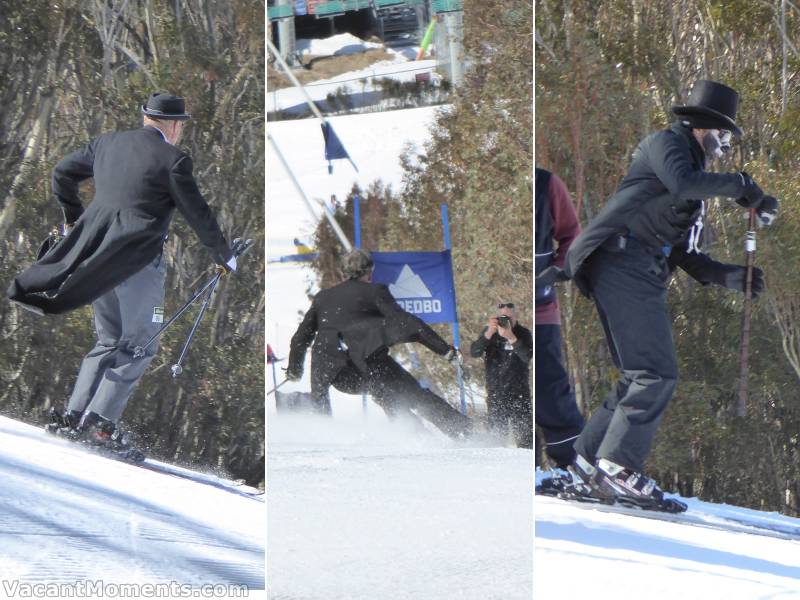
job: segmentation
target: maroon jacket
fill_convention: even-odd
[[[581,232],[580,224],[568,190],[562,180],[556,174],[551,174],[548,193],[550,209],[553,222],[556,251],[554,264],[563,268],[567,251],[574,240]],[[557,300],[549,304],[536,306],[535,319],[535,324],[560,325],[560,313]]]

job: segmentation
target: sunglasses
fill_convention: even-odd
[[[498,309],[507,308],[514,309],[515,306],[514,303],[501,303],[499,304],[498,305]]]

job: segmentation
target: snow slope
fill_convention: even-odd
[[[565,597],[624,600],[633,599],[730,600],[787,599],[800,597],[800,520],[779,515],[723,505],[716,505],[690,499],[686,516],[706,523],[699,526],[606,512],[552,498],[536,497],[535,514],[534,598]],[[792,539],[782,539],[767,532],[759,532],[758,527],[772,527],[792,534]],[[725,525],[731,518],[737,522]]]
[[[251,589],[264,589],[264,537],[266,521],[265,502],[181,478],[157,473],[91,453],[79,445],[52,436],[39,429],[0,416],[0,573],[2,580],[33,584],[74,583],[78,580],[102,581],[113,584],[174,582],[195,586],[210,584],[246,585]]]
[[[268,560],[270,597],[276,599],[374,600],[397,599],[530,600],[532,585],[532,459],[529,451],[503,447],[489,439],[457,444],[435,430],[418,431],[406,423],[390,422],[371,401],[364,412],[361,398],[332,391],[333,418],[275,412],[274,396],[268,396]],[[332,193],[343,199],[355,180],[364,186],[377,177],[396,186],[400,183],[399,155],[406,142],[419,147],[427,137],[434,110],[429,108],[331,118],[334,127],[361,171],[357,175],[349,165],[338,160],[333,175],[327,174],[318,122],[309,120],[269,123],[269,127],[309,195],[328,199]],[[267,337],[278,357],[287,357],[290,338],[310,303],[305,291],[317,291],[312,272],[305,266],[271,262],[267,268]],[[268,258],[293,253],[292,237],[307,239],[315,224],[274,155],[268,152],[267,222],[269,227]],[[308,362],[303,380],[283,386],[280,391],[309,391]],[[422,357],[437,358],[423,350]]]
[[[434,107],[334,117],[328,119],[358,168],[358,174],[346,160],[334,160],[334,171],[329,175],[324,157],[324,142],[319,123],[316,119],[269,122],[268,129],[309,197],[329,201],[332,193],[342,202],[356,181],[363,189],[378,178],[397,189],[401,182],[399,157],[406,143],[421,151],[436,112]],[[267,148],[267,199],[268,257],[273,258],[295,252],[292,242],[294,236],[310,241],[308,237],[322,213],[318,209],[313,220],[296,193],[289,178],[269,144]]]

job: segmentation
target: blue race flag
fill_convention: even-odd
[[[332,160],[341,159],[347,159],[352,165],[357,173],[358,169],[341,142],[329,122],[325,121],[321,126],[323,134],[325,147],[325,158],[328,162],[328,170],[331,174],[333,170]]]
[[[429,324],[440,323],[451,323],[456,321],[456,307],[451,255],[450,250],[439,252],[371,252],[374,263],[373,282],[387,284],[391,293],[400,306]]]

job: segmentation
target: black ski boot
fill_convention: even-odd
[[[84,441],[90,445],[129,462],[141,462],[145,460],[145,455],[139,450],[130,445],[128,438],[113,422],[93,412],[85,413],[81,420],[80,427]]]
[[[629,507],[672,513],[679,513],[687,510],[687,505],[677,500],[665,497],[664,493],[658,486],[655,481],[642,473],[631,470],[606,459],[599,459],[594,483],[605,493],[614,493],[618,504]]]
[[[617,495],[595,485],[595,478],[598,470],[579,454],[578,454],[573,462],[564,469],[554,469],[552,477],[543,480],[540,485],[536,487],[535,493],[570,500],[574,500],[582,502],[595,503],[613,504]]]
[[[50,422],[45,426],[45,430],[49,433],[72,439],[77,439],[81,437],[79,429],[79,424],[81,419],[82,413],[78,411],[70,410],[60,411],[52,406],[49,413]]]

